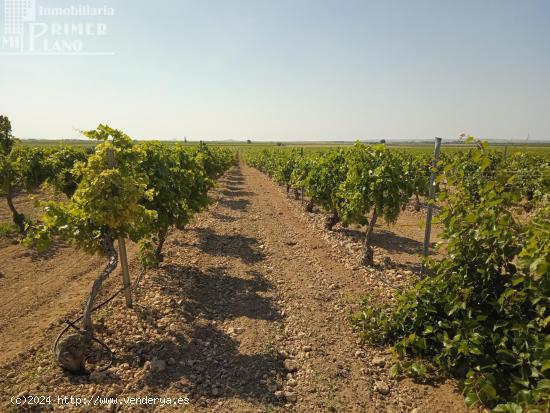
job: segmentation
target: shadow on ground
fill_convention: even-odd
[[[248,196],[252,196],[256,194],[254,192],[237,190],[230,190],[226,189],[226,190],[221,191],[222,194],[229,197],[236,197],[243,196],[241,197]]]
[[[147,328],[161,330],[164,337],[157,340],[145,339],[121,340],[124,350],[117,354],[117,364],[125,363],[142,365],[150,359],[174,360],[160,372],[149,370],[136,386],[146,386],[151,390],[172,389],[190,397],[194,400],[202,398],[237,398],[253,402],[276,405],[280,404],[269,384],[284,377],[283,361],[273,348],[266,347],[262,352],[254,354],[243,354],[239,352],[239,345],[235,335],[222,329],[220,321],[242,317],[246,317],[271,321],[280,319],[279,311],[271,299],[258,295],[272,288],[271,284],[258,272],[248,272],[248,279],[231,276],[224,267],[211,267],[204,271],[195,267],[173,264],[162,266],[153,281],[161,285],[161,299],[172,314],[176,314],[179,320],[167,327],[159,326],[166,311],[151,310],[145,307],[136,306],[136,312],[141,321]],[[108,379],[116,384],[120,379],[114,375]],[[211,324],[204,323],[204,319],[217,321]],[[170,339],[166,339],[166,330],[169,330]]]
[[[267,404],[277,405],[281,403],[269,389],[266,378],[272,382],[283,375],[282,361],[275,352],[254,354],[241,354],[238,350],[238,341],[212,325],[196,326],[193,332],[193,338],[190,342],[175,340],[163,340],[156,342],[151,355],[165,360],[171,357],[185,359],[184,363],[178,363],[163,370],[161,374],[150,372],[138,383],[154,392],[158,389],[177,388],[185,395],[192,399],[207,398],[235,398]]]
[[[206,228],[195,228],[191,230],[196,232],[199,237],[198,248],[204,252],[212,255],[221,256],[228,256],[240,258],[244,263],[256,263],[266,258],[259,248],[259,244],[257,239],[240,235],[223,235],[217,234],[210,229]]]
[[[39,251],[35,249],[27,249],[17,256],[17,258],[21,258],[28,257],[32,262],[39,261],[50,260],[56,256],[58,252],[63,253],[67,247],[68,246],[60,242],[54,242],[49,248],[43,251]]]
[[[280,314],[270,299],[257,294],[271,290],[273,286],[258,272],[249,273],[251,278],[242,278],[233,276],[227,273],[225,267],[210,267],[204,272],[195,267],[170,264],[162,267],[166,277],[166,282],[163,286],[163,293],[170,295],[175,295],[185,290],[185,302],[182,306],[186,320],[190,321],[200,316],[210,320],[222,320],[243,317],[273,321],[280,320]],[[180,277],[185,277],[186,282],[182,285],[179,281]]]
[[[225,185],[225,188],[230,191],[240,191],[242,188],[242,186],[227,184],[229,185]]]
[[[398,253],[417,254],[422,253],[422,243],[416,240],[406,237],[401,236],[390,231],[376,227],[373,233],[372,246],[382,248],[390,252]],[[336,228],[333,230],[362,243],[364,241],[365,235],[364,231],[348,228]]]
[[[251,203],[249,200],[243,198],[239,199],[227,199],[223,198],[218,200],[218,202],[221,206],[237,211],[246,211]]]
[[[238,220],[239,218],[224,214],[218,212],[212,211],[211,214],[215,219],[225,222],[234,222]]]
[[[228,175],[226,177],[224,181],[226,182],[230,185],[241,185],[245,182],[245,178],[241,174],[236,172],[236,173]]]

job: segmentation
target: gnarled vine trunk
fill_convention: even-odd
[[[311,199],[306,203],[305,207],[305,211],[310,213],[313,212],[314,203],[312,199]]]
[[[165,242],[167,234],[167,230],[162,230],[158,232],[158,236],[159,240],[155,251],[155,258],[157,262],[157,266],[163,261],[164,257],[162,253],[163,246]]]
[[[376,207],[375,207],[373,211],[372,217],[368,225],[363,245],[363,254],[362,261],[363,265],[370,266],[374,265],[373,255],[374,251],[371,245],[372,233],[378,217]]]
[[[327,215],[325,219],[325,229],[330,230],[339,222],[339,217],[337,211],[333,211]]]
[[[420,207],[421,207],[420,203],[419,196],[418,194],[415,194],[415,203],[414,208],[416,212],[420,211]]]
[[[72,334],[60,341],[55,349],[55,353],[57,361],[62,368],[73,373],[82,374],[86,372],[85,365],[86,359],[90,349],[93,336],[93,324],[91,314],[94,307],[94,303],[102,287],[103,283],[112,272],[116,269],[118,262],[118,256],[114,246],[114,237],[111,231],[104,238],[104,249],[108,259],[108,263],[94,282],[91,290],[85,304],[83,319],[83,330],[79,332]]]
[[[11,187],[9,187],[7,193],[6,197],[8,206],[10,210],[12,213],[13,221],[17,226],[19,229],[21,233],[25,233],[25,218],[24,214],[18,212],[13,202],[13,191]]]
[[[300,195],[298,189],[294,188],[293,191],[295,201],[296,199],[297,201],[300,197]]]

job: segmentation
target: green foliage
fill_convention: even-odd
[[[12,128],[10,120],[5,115],[0,115],[0,156],[4,155],[8,155],[11,151],[16,141],[12,134]]]
[[[57,191],[63,193],[70,199],[74,193],[82,177],[77,174],[78,169],[74,168],[78,162],[82,163],[86,161],[88,155],[82,150],[71,147],[60,147],[48,151],[47,160],[49,171],[46,183]]]
[[[415,206],[416,210],[420,210],[420,197],[427,197],[429,192],[429,182],[432,166],[432,157],[428,155],[418,155],[414,156],[407,152],[402,153],[404,164],[407,176],[410,177],[410,182],[412,193],[416,199],[416,204]]]
[[[447,239],[447,258],[429,262],[429,268],[433,276],[422,280],[399,296],[395,306],[363,304],[361,313],[354,319],[354,325],[364,339],[375,344],[391,343],[400,356],[429,358],[438,366],[464,379],[464,394],[469,405],[482,403],[500,412],[515,411],[547,412],[549,404],[550,350],[550,209],[544,206],[530,219],[517,215],[517,207],[522,198],[514,186],[515,178],[506,173],[499,173],[495,166],[498,162],[485,143],[480,143],[478,148],[447,161],[438,183],[443,187],[438,197],[443,209],[439,217],[444,225],[443,237]]]
[[[235,161],[233,152],[228,149],[219,147],[209,147],[203,141],[199,145],[190,149],[190,153],[199,163],[206,173],[209,178],[216,179],[228,169]]]
[[[141,203],[142,199],[152,199],[153,193],[148,187],[148,177],[138,168],[142,154],[135,146],[129,137],[121,132],[100,124],[97,130],[84,132],[87,137],[104,141],[96,147],[95,153],[88,158],[86,163],[78,163],[75,167],[77,175],[83,177],[77,189],[67,204],[52,201],[45,203],[46,213],[43,219],[44,223],[34,228],[27,238],[27,243],[35,243],[39,247],[48,245],[51,234],[69,242],[76,247],[91,253],[103,253],[103,237],[108,231],[116,237],[120,236],[127,237],[136,242],[152,232],[157,215],[156,211],[145,208]],[[113,151],[116,167],[109,166],[107,151]],[[106,140],[110,136],[112,140]]]
[[[179,145],[169,147],[158,142],[136,144],[124,133],[101,124],[96,130],[82,132],[86,136],[100,142],[89,157],[77,150],[65,148],[53,151],[43,163],[49,167],[48,183],[66,193],[70,200],[67,204],[51,201],[44,204],[46,211],[42,224],[33,227],[25,242],[38,248],[45,248],[50,245],[53,236],[70,242],[75,246],[91,253],[102,252],[104,235],[108,233],[116,237],[123,236],[139,243],[139,255],[145,265],[157,265],[161,259],[161,251],[168,229],[173,226],[183,228],[194,213],[198,212],[208,205],[207,191],[214,185],[213,179],[225,171],[233,163],[233,154],[228,150],[207,147],[203,145],[193,149],[187,149]]]
[[[19,180],[15,166],[12,164],[11,159],[8,155],[0,155],[0,196],[7,196],[12,190],[12,184]]]
[[[341,184],[346,178],[348,164],[346,161],[346,151],[341,150],[332,150],[324,153],[314,159],[311,163],[310,170],[304,181],[306,194],[312,198],[314,202],[327,211],[336,211],[340,200],[338,192]]]
[[[14,235],[18,233],[18,229],[16,225],[10,222],[11,223],[4,222],[0,222],[0,237],[9,236],[10,236]]]
[[[23,190],[32,191],[38,188],[48,177],[49,171],[46,161],[46,154],[45,150],[39,148],[21,147],[14,147],[10,133],[6,141],[3,137],[2,150],[0,154],[0,196],[6,197],[7,204],[12,213],[13,221],[18,227],[20,232],[23,234],[30,223],[25,216],[17,211],[13,202],[13,196],[18,192]],[[5,152],[8,148],[10,152]]]
[[[12,199],[15,194],[24,190],[28,192],[34,191],[46,182],[56,189],[71,196],[77,185],[76,178],[71,171],[76,161],[82,161],[86,159],[86,155],[82,152],[69,148],[54,149],[24,146],[14,146],[16,141],[11,134],[11,124],[6,117],[0,115],[0,195],[5,196],[12,213],[14,222],[20,227],[20,232],[25,232],[27,227],[31,224],[24,216],[15,209]]]
[[[297,162],[300,157],[300,153],[296,150],[291,150],[289,151],[283,151],[280,155],[276,157],[276,163],[273,177],[276,182],[290,188],[291,179],[292,173],[296,166]]]
[[[175,151],[158,142],[150,142],[139,145],[142,155],[139,169],[148,176],[148,185],[152,190],[152,196],[141,201],[149,209],[157,211],[158,215],[157,222],[161,228],[166,229],[172,225],[184,225],[188,222],[189,211],[185,201],[190,198],[196,172],[192,168],[198,169],[192,162],[185,162],[186,158],[190,158],[189,154],[184,154],[182,165],[180,166],[179,151]]]
[[[364,224],[368,222],[367,214],[373,211],[372,224],[376,222],[377,214],[385,218],[387,222],[395,222],[400,212],[407,204],[411,195],[426,190],[423,180],[417,177],[421,174],[425,180],[426,168],[422,164],[407,160],[399,153],[388,149],[383,145],[368,146],[357,143],[350,148],[327,151],[309,155],[305,157],[295,149],[291,150],[265,150],[247,155],[247,162],[272,176],[276,182],[287,185],[287,191],[291,186],[302,189],[307,196],[326,211],[331,212],[325,226],[329,228],[341,218],[344,225],[351,223]],[[372,250],[368,242],[373,226],[367,232],[365,246],[364,263],[372,264]]]
[[[514,153],[502,162],[507,171],[514,171],[506,173],[510,176],[514,176],[514,180],[510,183],[521,196],[525,203],[524,207],[529,210],[539,204],[550,202],[550,161],[548,157],[539,156],[522,153]]]
[[[249,151],[246,155],[246,163],[259,169],[288,188],[302,189],[304,194],[310,198],[309,209],[313,202],[331,214],[325,223],[328,230],[340,219],[344,226],[351,223],[362,224],[370,223],[367,229],[363,250],[363,264],[373,265],[373,250],[370,244],[374,227],[379,215],[388,223],[394,223],[413,195],[416,200],[415,209],[420,210],[420,197],[428,196],[430,175],[433,169],[431,157],[421,154],[393,150],[384,145],[366,145],[358,143],[344,149],[310,152],[305,156],[296,149],[282,149],[270,148],[259,151]],[[484,149],[482,170],[479,170],[480,152],[469,149],[444,154],[436,167],[461,179],[461,185],[475,203],[478,199],[479,190],[488,180],[495,179],[521,198],[521,206],[528,211],[550,201],[550,166],[545,158],[521,153],[506,157],[501,151],[489,150],[486,144],[479,143]]]
[[[1,193],[4,197],[10,191],[14,192],[22,190],[32,191],[38,188],[49,177],[49,170],[46,161],[47,156],[45,150],[37,148],[15,147],[7,156],[0,156],[0,183]]]
[[[290,183],[291,187],[298,189],[304,189],[307,185],[307,180],[312,168],[315,161],[314,157],[306,156],[299,156],[295,161],[294,167],[291,173],[290,179]]]
[[[146,209],[157,211],[156,223],[157,231],[152,240],[143,240],[140,246],[140,256],[147,265],[157,265],[161,259],[161,249],[168,230],[172,226],[182,229],[189,221],[193,214],[202,210],[208,205],[208,190],[213,186],[213,180],[209,178],[203,165],[207,165],[211,174],[216,175],[227,169],[228,162],[221,154],[204,147],[199,151],[191,152],[180,145],[170,148],[158,142],[148,142],[138,146],[143,155],[139,167],[148,177],[148,185],[152,191],[152,198],[143,198],[142,203]],[[157,248],[156,254],[151,250]]]
[[[260,151],[254,151],[247,154],[246,159],[247,164],[254,167],[270,176],[273,176],[275,170],[278,153],[273,150],[265,149]]]
[[[328,211],[335,211],[338,203],[337,191],[341,182],[345,179],[346,169],[345,154],[344,150],[332,150],[325,152],[313,154],[303,157],[298,150],[274,150],[265,149],[261,151],[249,153],[246,158],[247,163],[272,177],[279,183],[303,189],[306,195],[310,197],[320,206]]]
[[[366,146],[357,142],[346,154],[347,166],[347,174],[344,182],[340,185],[338,195],[340,199],[338,203],[338,211],[340,216],[345,223],[365,223],[365,217],[371,210],[376,209],[378,216],[383,217],[388,223],[394,223],[412,194],[412,178],[401,156],[397,153],[388,149],[384,145]]]

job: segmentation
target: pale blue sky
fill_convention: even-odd
[[[290,0],[98,1],[92,0],[73,3],[113,6],[116,16],[89,20],[108,23],[108,36],[89,45],[116,53],[112,56],[0,56],[0,113],[10,116],[16,136],[28,138],[77,138],[77,129],[89,129],[101,122],[122,129],[135,138],[151,138],[305,140],[456,137],[463,132],[483,138],[550,138],[550,0],[426,0],[420,1]],[[72,3],[62,0],[37,1],[38,5],[52,7]],[[75,18],[63,18],[62,22],[73,22]]]

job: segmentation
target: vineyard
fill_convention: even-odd
[[[247,162],[270,176],[278,183],[307,199],[306,211],[317,205],[327,214],[325,228],[330,231],[339,220],[345,226],[358,224],[367,226],[361,252],[363,265],[374,266],[372,242],[376,223],[379,218],[390,224],[394,224],[413,196],[417,211],[420,199],[428,195],[430,172],[437,173],[437,205],[441,208],[437,218],[443,227],[442,238],[446,240],[443,259],[426,261],[429,275],[398,294],[392,304],[372,302],[368,296],[362,301],[360,314],[353,318],[354,327],[366,342],[377,345],[391,344],[396,354],[403,358],[392,366],[392,374],[408,373],[419,376],[442,370],[463,378],[466,401],[470,407],[480,403],[501,412],[547,411],[550,400],[550,254],[550,165],[545,158],[520,154],[505,158],[502,153],[491,151],[486,143],[480,141],[477,148],[447,157],[433,164],[425,156],[412,156],[391,151],[384,146],[367,146],[358,143],[351,148],[306,156],[298,151],[266,150],[248,155]]]
[[[21,144],[13,136],[8,118],[0,117],[0,193],[6,205],[0,225],[2,317],[0,328],[6,340],[0,367],[2,411],[290,411],[432,412],[443,411],[548,412],[550,403],[550,160],[545,154],[494,150],[485,142],[468,139],[468,149],[442,153],[437,162],[430,154],[359,143],[343,148],[252,148],[136,142],[121,131],[104,125],[83,133],[94,145],[41,147]],[[187,407],[125,406],[109,401],[99,407],[37,404],[38,397],[55,393],[94,399],[134,395],[173,398],[183,395],[190,401]],[[422,258],[422,224],[427,208],[434,211],[431,253]],[[16,395],[26,403],[15,406],[9,398]]]

